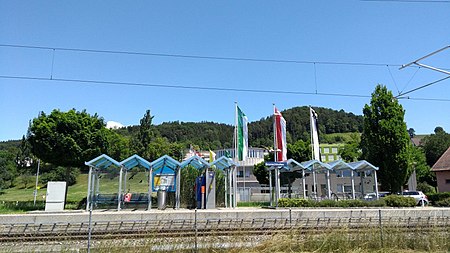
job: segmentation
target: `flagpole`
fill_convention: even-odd
[[[315,158],[314,150],[314,146],[313,129],[313,121],[312,110],[311,106],[309,107],[310,111],[310,131],[311,145],[312,151],[311,149],[312,155],[312,160],[316,159]],[[315,176],[314,163],[313,165],[312,171],[313,181],[313,189],[312,194],[313,192],[313,196],[316,200],[317,195],[316,174]]]
[[[238,158],[238,149],[237,151],[238,142],[237,138],[238,134],[238,126],[237,128],[238,122],[238,109],[237,102],[235,102],[235,119],[234,138],[234,160],[236,163],[237,164],[239,159]],[[237,167],[238,167],[237,165],[233,171],[233,181],[234,181],[233,188],[234,198],[233,203],[236,203],[237,201],[237,184],[236,179],[237,181],[237,176],[235,175],[237,172]]]
[[[275,206],[278,206],[279,197],[280,193],[279,171],[279,168],[275,166]],[[275,115],[275,112],[276,108],[274,103],[273,102],[274,110],[274,142],[275,152],[274,161],[277,162],[278,160],[278,147],[277,138],[278,138],[277,134],[276,123],[276,119],[277,115]]]

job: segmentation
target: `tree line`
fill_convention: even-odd
[[[27,135],[21,140],[0,143],[0,168],[2,172],[0,180],[0,187],[4,189],[19,183],[26,187],[32,186],[32,175],[36,172],[37,161],[41,160],[42,181],[61,180],[68,181],[69,185],[75,183],[76,175],[81,171],[86,170],[84,163],[99,155],[104,153],[119,161],[123,160],[133,154],[137,154],[151,161],[165,154],[181,160],[188,147],[193,147],[197,150],[213,150],[233,147],[233,137],[234,127],[230,125],[212,122],[167,122],[157,125],[152,124],[153,117],[148,109],[144,114],[139,125],[131,126],[113,130],[105,127],[104,119],[96,114],[91,115],[86,110],[78,111],[74,109],[65,112],[56,109],[48,113],[42,112],[35,118],[31,120]],[[323,126],[318,130],[323,133],[347,132],[351,131],[358,132],[362,127],[362,117],[350,113],[324,108],[316,108],[323,121]],[[309,123],[309,108],[304,106],[286,110],[282,112],[287,121],[288,142],[292,143],[293,151],[298,140],[308,141]],[[267,117],[249,124],[249,141],[251,146],[258,147],[270,147],[273,143],[272,117]],[[322,141],[327,139],[326,135],[322,134]],[[330,142],[336,141],[336,138],[330,138]]]
[[[42,112],[30,122],[28,133],[22,140],[5,142],[0,142],[0,187],[4,189],[20,183],[26,187],[30,185],[31,180],[27,179],[36,171],[37,159],[41,160],[41,169],[44,173],[42,180],[63,180],[73,184],[80,170],[86,170],[84,162],[104,153],[120,161],[133,154],[137,154],[150,161],[167,154],[181,161],[187,149],[192,146],[197,150],[212,150],[232,147],[234,126],[211,122],[167,122],[157,125],[152,124],[153,117],[148,109],[144,114],[139,125],[126,127],[114,130],[105,128],[104,119],[98,115],[73,109],[66,112],[55,110],[48,114]],[[410,175],[413,163],[420,179],[430,185],[435,184],[435,180],[429,169],[450,144],[450,136],[440,127],[436,128],[435,133],[424,138],[420,147],[411,147],[408,134],[414,134],[413,129],[406,130],[404,119],[404,110],[385,87],[379,85],[372,95],[371,104],[364,107],[364,116],[325,108],[314,108],[319,116],[319,135],[321,143],[345,143],[339,151],[340,156],[347,161],[366,159],[380,168],[380,178],[383,184],[390,189],[396,189],[404,183],[406,177]],[[310,159],[310,136],[309,107],[303,106],[281,111],[287,122],[288,157],[300,161]],[[273,143],[272,117],[266,117],[249,124],[249,144],[254,147],[271,147]],[[384,111],[379,111],[380,108],[391,108]],[[345,135],[337,133],[350,133]]]

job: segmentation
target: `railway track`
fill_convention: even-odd
[[[182,238],[218,236],[268,236],[284,231],[293,230],[298,233],[319,234],[332,231],[343,230],[350,234],[373,230],[386,230],[394,228],[399,232],[419,231],[423,232],[439,230],[445,233],[450,233],[450,222],[449,217],[419,218],[404,218],[400,217],[387,219],[365,218],[328,218],[306,219],[223,219],[189,220],[160,220],[156,222],[144,221],[111,221],[95,222],[91,224],[92,239],[99,240],[108,240],[120,238]],[[86,240],[89,230],[89,223],[53,223],[41,224],[27,223],[25,224],[0,224],[0,243],[15,242],[73,241],[79,241]]]

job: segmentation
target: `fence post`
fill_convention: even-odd
[[[289,214],[290,228],[292,228],[292,212],[290,211],[292,211],[290,207],[289,209]]]
[[[195,234],[195,252],[198,252],[198,248],[197,239],[198,234],[197,219],[197,207],[195,210],[194,222]]]
[[[378,210],[379,212],[378,211],[379,215],[379,220],[380,236],[381,248],[384,248],[383,232],[382,222],[381,209]]]
[[[92,208],[93,203],[89,203],[88,201],[89,209],[89,215],[88,232],[88,239],[87,252],[90,253],[91,240],[92,228],[92,210],[93,206]]]

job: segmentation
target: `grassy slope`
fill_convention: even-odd
[[[31,201],[34,199],[33,192],[33,187],[26,189],[18,186],[13,188],[1,191],[4,193],[0,195],[0,201]],[[87,193],[88,184],[87,180],[88,176],[87,174],[80,174],[77,179],[77,183],[74,185],[69,187],[68,194],[68,201],[79,201],[86,197]],[[143,172],[140,172],[132,178],[128,180],[127,185],[128,186],[126,190],[130,189],[130,192],[137,192],[141,193],[148,191],[147,184],[147,174]],[[117,176],[111,179],[104,174],[100,180],[100,193],[117,193],[118,189],[119,181]],[[43,201],[46,191],[45,187],[38,190],[38,194],[37,201]],[[129,174],[128,178],[131,176]]]

